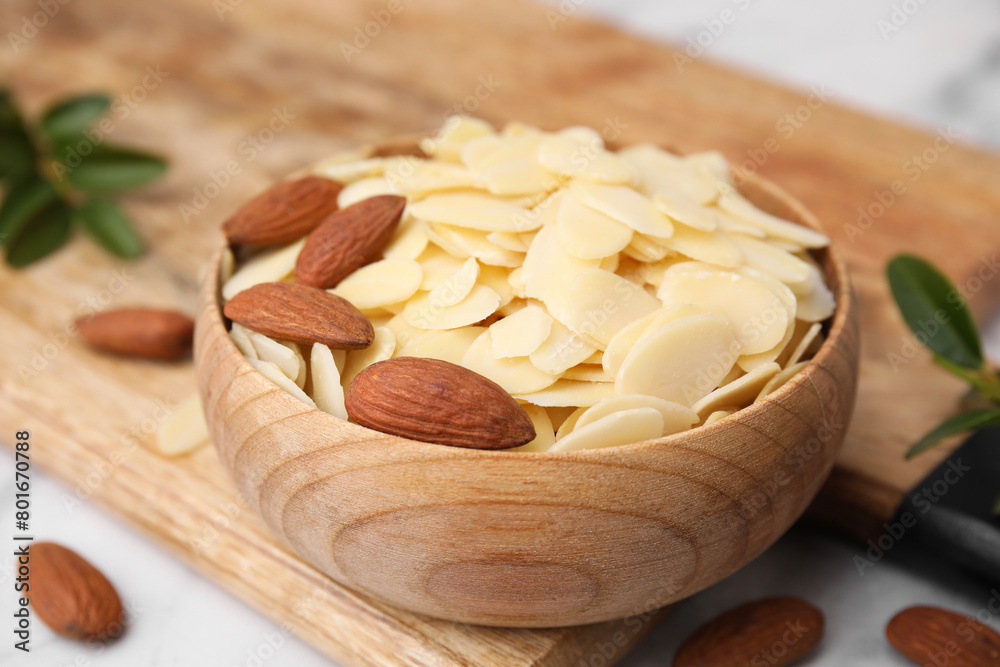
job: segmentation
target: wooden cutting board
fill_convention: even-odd
[[[180,460],[162,460],[141,445],[165,413],[194,390],[191,366],[120,361],[90,353],[65,328],[78,313],[138,303],[194,310],[198,273],[218,240],[217,225],[235,206],[276,178],[340,148],[390,135],[429,130],[456,109],[498,122],[517,119],[551,128],[577,123],[608,129],[622,143],[653,140],[684,152],[716,148],[782,185],[816,212],[849,262],[861,303],[864,345],[860,400],[839,465],[814,514],[864,536],[878,531],[908,489],[941,459],[943,450],[906,464],[901,455],[914,438],[951,410],[962,388],[911,347],[885,289],[882,269],[893,252],[922,252],[960,280],[982,272],[969,286],[977,313],[990,313],[997,290],[993,250],[1000,248],[1000,158],[953,142],[946,127],[938,137],[839,107],[836,91],[792,92],[704,62],[688,62],[680,69],[670,50],[578,18],[568,2],[563,12],[516,1],[401,0],[365,2],[194,0],[154,3],[96,0],[66,4],[16,52],[0,49],[0,68],[33,113],[58,95],[101,89],[119,95],[108,140],[138,144],[169,156],[173,166],[166,180],[126,200],[152,250],[142,261],[126,264],[111,259],[81,237],[51,260],[22,272],[0,271],[0,439],[11,445],[15,430],[31,430],[34,462],[61,477],[82,502],[98,502],[156,539],[200,571],[345,665],[533,665],[548,667],[616,662],[660,617],[654,613],[585,628],[528,631],[470,627],[415,617],[336,586],[290,555],[243,506],[210,448]],[[39,7],[31,0],[0,5],[0,24],[16,30]]]

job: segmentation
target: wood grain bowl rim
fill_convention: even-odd
[[[856,304],[846,265],[832,245],[815,252],[824,272],[827,285],[834,292],[836,300],[834,315],[822,323],[828,332],[820,348],[803,369],[766,397],[715,422],[659,438],[609,447],[561,452],[532,452],[463,448],[415,440],[383,433],[336,417],[315,408],[310,408],[292,395],[280,390],[275,392],[277,400],[291,401],[290,407],[302,406],[321,415],[330,429],[356,429],[357,434],[376,433],[381,437],[404,443],[415,451],[422,451],[440,456],[448,449],[454,454],[450,458],[480,457],[504,460],[514,457],[543,461],[584,461],[593,462],[610,457],[638,455],[640,461],[644,451],[665,446],[683,444],[693,436],[711,436],[727,428],[734,418],[752,417],[775,406],[822,369],[824,360],[838,352],[837,347],[856,312]],[[202,289],[208,291],[213,303],[211,328],[222,327],[228,355],[239,355],[240,377],[253,377],[255,381],[273,387],[277,387],[250,365],[231,339],[222,314],[220,268],[223,254],[228,247],[224,240],[209,262]],[[783,204],[798,218],[797,223],[822,232],[823,225],[801,202],[774,183],[753,173],[745,173],[734,168],[734,177],[743,182],[736,189],[746,196],[746,185]],[[356,150],[359,156],[412,154],[417,148],[417,140],[425,135],[389,139],[385,142],[360,146]],[[289,179],[310,173],[310,166],[287,175]]]

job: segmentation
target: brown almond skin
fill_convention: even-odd
[[[362,349],[371,346],[374,334],[373,327],[364,315],[346,299],[311,286],[289,283],[264,283],[252,287],[239,293],[224,306],[224,313],[227,318],[257,332],[277,339],[306,344],[321,343],[336,349]]]
[[[343,186],[334,180],[313,176],[308,176],[297,180],[276,184],[245,204],[223,224],[222,231],[230,243],[251,246],[263,246],[289,243],[307,235],[319,225],[327,215],[337,210],[337,197]]]
[[[93,349],[129,357],[164,360],[177,360],[190,354],[193,340],[194,322],[189,316],[175,311],[144,308],[125,308],[102,312],[92,316],[77,319],[75,325],[80,336]]]
[[[398,225],[406,204],[406,198],[393,195],[379,195],[358,202],[328,216],[308,237],[298,257],[295,272],[296,282],[326,289],[334,287],[355,270],[377,259],[386,243]]]
[[[77,640],[104,640],[118,637],[124,630],[124,611],[119,597],[113,586],[103,574],[78,554],[67,548],[51,542],[36,542],[29,547],[30,582],[25,594],[38,618],[59,635]]]
[[[1000,664],[1000,634],[972,618],[944,609],[927,606],[917,606],[903,610],[890,621],[886,628],[887,639],[899,652],[918,665],[933,664],[946,664],[950,667],[994,667]]]
[[[355,422],[378,431],[416,440],[458,447],[481,449],[505,449],[523,445],[534,439],[535,431],[529,416],[504,389],[490,380],[468,369],[442,360],[408,357],[398,357],[373,364],[362,371],[347,388],[345,402],[347,413]]]
[[[701,627],[684,642],[674,659],[673,667],[746,667],[757,664],[765,664],[771,667],[781,667],[792,664],[813,649],[822,639],[824,631],[824,615],[814,606],[798,598],[778,597],[755,601],[730,610]]]

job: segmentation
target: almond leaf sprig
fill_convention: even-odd
[[[167,163],[158,156],[110,144],[89,129],[107,113],[111,106],[111,98],[102,94],[81,95],[62,100],[49,107],[37,122],[29,123],[23,117],[10,90],[0,90],[0,181],[4,194],[0,210],[0,246],[4,247],[6,262],[13,267],[24,267],[53,253],[69,239],[73,226],[79,226],[112,254],[128,259],[142,255],[143,244],[130,219],[112,197],[119,192],[144,185],[160,177],[166,169]]]
[[[934,354],[934,361],[945,370],[970,384],[970,389],[963,403],[966,407],[928,432],[908,450],[906,457],[910,459],[930,449],[950,437],[1000,424],[1000,378],[984,355],[980,333],[966,301],[961,293],[945,275],[928,261],[916,256],[904,254],[896,257],[889,263],[887,272],[892,294],[904,319],[919,341]],[[1000,514],[1000,496],[992,509],[995,514]]]

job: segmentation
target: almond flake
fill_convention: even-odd
[[[466,352],[473,342],[488,330],[484,327],[472,326],[444,331],[432,331],[423,336],[415,339],[399,350],[397,356],[407,356],[439,359],[453,363],[460,364]]]
[[[416,261],[409,259],[388,258],[363,267],[348,276],[330,291],[348,300],[360,309],[365,310],[403,301],[409,298],[418,291],[423,278],[421,267]]]
[[[305,238],[278,249],[269,251],[256,256],[242,264],[224,284],[221,291],[224,300],[232,299],[237,293],[259,284],[280,281],[290,278],[294,271],[296,260],[305,242]]]
[[[642,336],[626,357],[616,378],[615,387],[618,394],[646,394],[690,406],[716,389],[735,363],[741,346],[734,336],[729,320],[723,315],[709,313],[682,318],[668,323]]]
[[[321,410],[338,418],[346,421],[348,417],[344,404],[344,392],[339,368],[329,347],[317,343],[312,346],[310,357],[310,364],[312,384],[312,394],[317,406]]]
[[[614,394],[614,383],[577,381],[561,379],[540,390],[515,394],[515,398],[527,401],[542,407],[569,406],[589,407]]]
[[[578,424],[574,431],[555,443],[548,451],[561,452],[617,446],[649,440],[660,437],[663,431],[663,417],[657,409],[644,407],[614,412],[586,425]]]
[[[536,436],[534,440],[516,449],[515,451],[538,452],[546,451],[555,443],[555,434],[552,422],[548,414],[544,408],[529,404],[523,404],[521,407],[527,414],[531,420],[535,430]]]
[[[472,370],[497,383],[512,395],[534,392],[554,384],[558,376],[541,371],[535,368],[526,357],[506,358],[498,358],[492,348],[492,338],[488,330],[479,336],[472,344],[463,356],[461,365]]]
[[[341,209],[374,196],[386,194],[400,194],[399,190],[381,175],[356,181],[344,187],[338,195],[338,204]]]
[[[596,348],[556,320],[553,320],[549,337],[533,352],[529,356],[531,363],[539,370],[551,374],[558,375],[582,362],[595,352]]]
[[[711,269],[698,271],[678,271],[676,266],[667,272],[657,294],[665,304],[693,303],[714,305],[720,307],[729,319],[745,354],[753,354],[770,350],[780,343],[793,321],[794,313],[789,313],[786,306],[779,297],[760,282],[738,273]]]
[[[410,325],[422,329],[453,329],[474,324],[495,313],[500,303],[500,297],[495,291],[486,286],[477,284],[462,301],[451,305],[448,301],[433,301],[428,294],[419,294],[408,302],[403,312],[403,316]]]
[[[375,363],[390,358],[395,350],[397,343],[394,332],[387,327],[381,327],[374,330],[374,338],[372,344],[367,349],[351,351],[347,355],[345,367],[341,376],[342,385],[347,387],[362,370]]]
[[[639,408],[652,408],[659,411],[663,420],[661,435],[668,435],[689,429],[698,422],[698,415],[693,409],[675,402],[668,401],[652,396],[637,394],[627,394],[608,397],[586,410],[579,418],[575,428],[580,428],[614,413]]]
[[[807,248],[822,248],[829,245],[829,239],[823,235],[808,228],[782,219],[765,212],[757,208],[734,189],[730,188],[721,195],[718,202],[719,207],[725,211],[761,229],[769,235],[795,243]]]
[[[623,327],[656,311],[661,307],[661,303],[638,286],[611,272],[595,268],[582,271],[574,280],[569,292],[570,315],[564,322],[571,330],[591,341],[596,341],[595,347],[606,347],[611,340]]]
[[[772,362],[758,366],[735,381],[722,385],[711,393],[694,404],[692,408],[699,416],[703,418],[720,409],[732,405],[746,405],[753,402],[763,388],[782,368],[776,363]]]
[[[625,224],[581,203],[574,195],[568,194],[562,198],[558,206],[557,221],[560,239],[564,248],[571,254],[582,259],[602,259],[622,251],[632,240],[633,230]]]
[[[547,169],[563,176],[580,178],[593,181],[612,184],[631,184],[636,177],[632,167],[618,156],[603,149],[598,136],[596,143],[593,138],[585,139],[568,134],[563,133],[545,139],[538,147],[538,162]]]
[[[517,312],[493,324],[489,329],[491,337],[491,347],[493,354],[500,358],[527,356],[536,350],[549,336],[553,320],[540,306],[531,304]]]
[[[526,209],[522,207],[500,201],[485,194],[453,193],[431,195],[425,199],[410,206],[410,214],[419,219],[489,232],[496,231],[520,232],[535,229]]]
[[[570,190],[582,203],[603,213],[623,223],[638,232],[662,238],[669,238],[673,233],[673,226],[669,219],[657,210],[649,199],[626,186],[607,185],[584,181],[573,181],[570,186]]]

